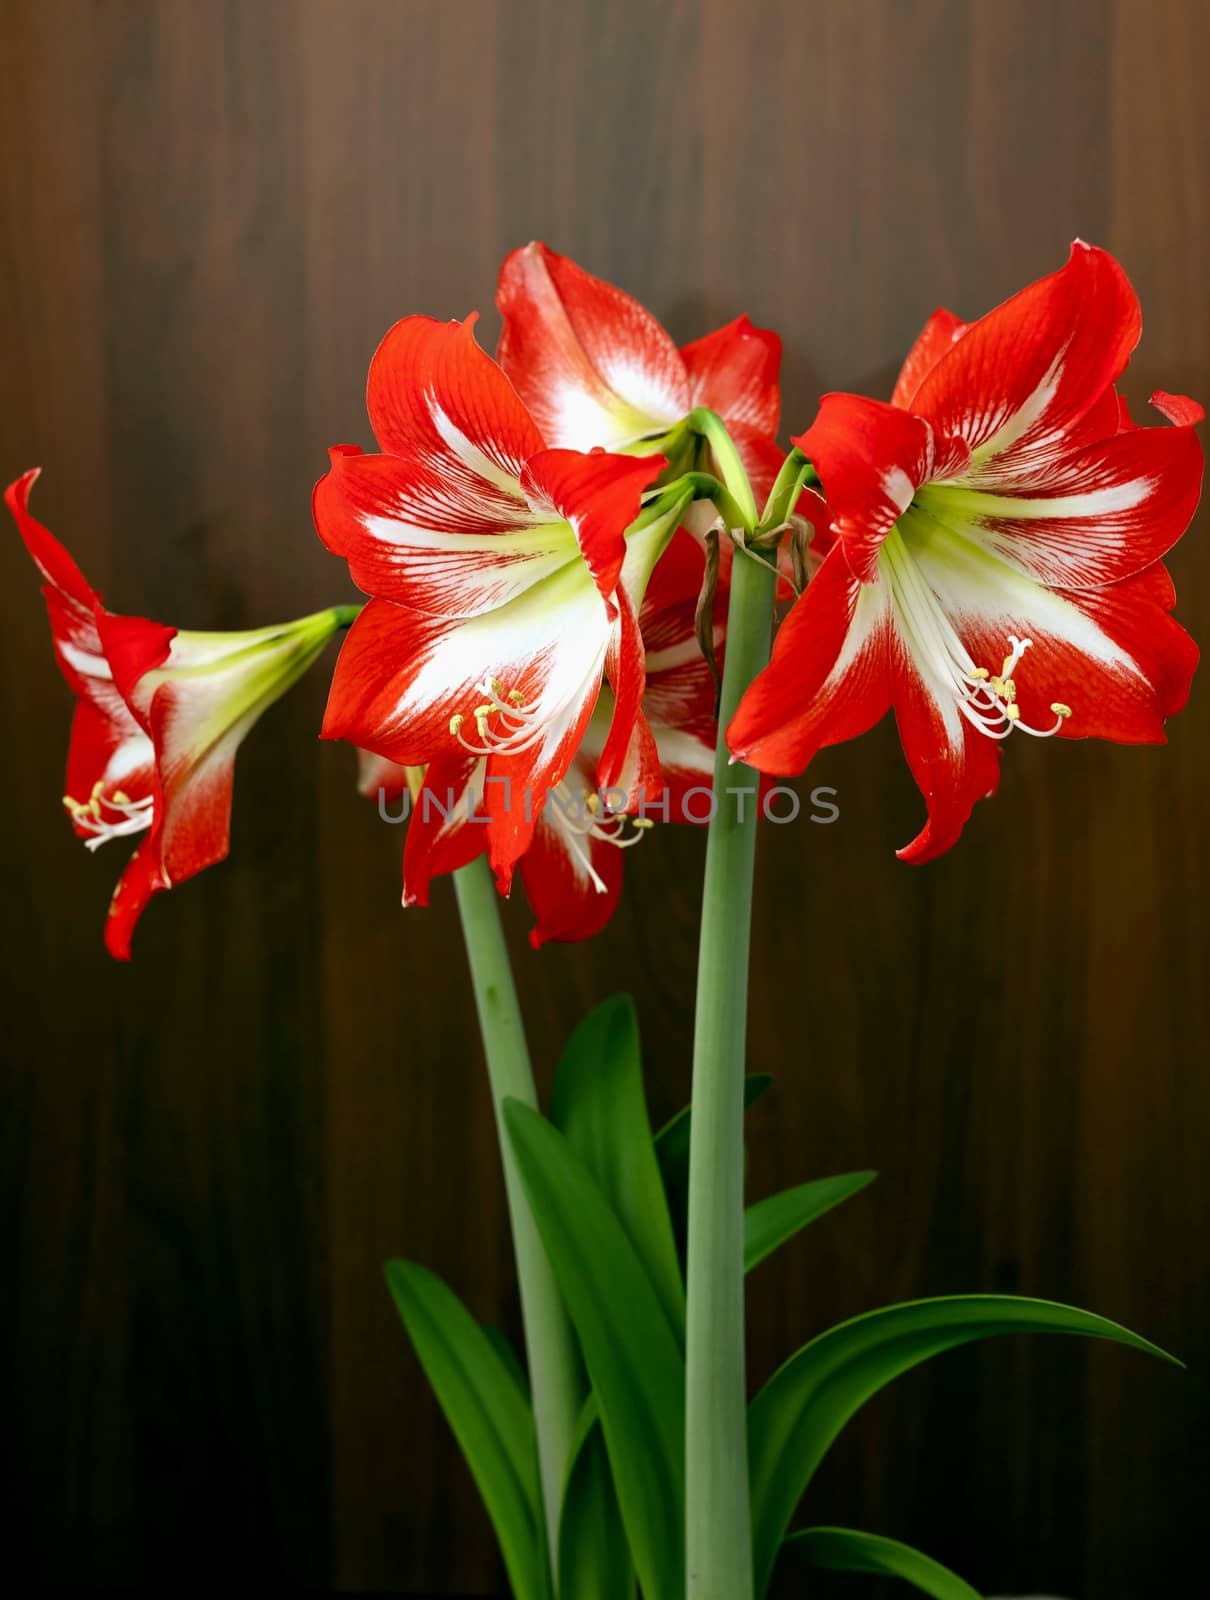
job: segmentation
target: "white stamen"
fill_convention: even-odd
[[[482,756],[494,754],[514,754],[532,747],[542,739],[550,711],[538,700],[528,704],[523,694],[516,688],[505,693],[498,679],[476,684],[476,691],[484,696],[484,701],[472,710],[478,740],[467,739],[462,730],[466,719],[461,713],[451,717],[449,731],[468,752]]]
[[[112,839],[139,833],[151,826],[154,801],[152,795],[132,801],[119,789],[108,798],[101,793],[102,785],[99,781],[93,787],[89,800],[85,803],[64,795],[63,803],[76,825],[92,835],[83,842],[91,852]]]
[[[546,812],[548,820],[562,835],[566,847],[589,877],[597,893],[605,893],[607,887],[591,864],[589,841],[594,839],[623,849],[639,843],[651,825],[650,819],[632,818],[625,813],[610,811],[606,800],[603,815],[601,796],[589,790],[579,795],[564,781],[552,791],[547,801]],[[634,831],[626,833],[628,823]]]

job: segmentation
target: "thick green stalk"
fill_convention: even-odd
[[[768,659],[775,577],[772,566],[737,551],[733,562],[727,640],[714,775],[715,811],[708,834],[695,1018],[688,1209],[687,1306],[686,1528],[687,1592],[691,1600],[753,1600],[753,1576],[748,1477],[744,1317],[743,1108],[751,899],[759,791],[757,775],[744,765],[730,765],[724,732],[745,688]]]
[[[557,1574],[557,1542],[559,1515],[571,1441],[583,1397],[572,1330],[531,1213],[502,1122],[502,1104],[507,1096],[537,1108],[537,1095],[495,890],[486,859],[481,856],[453,875],[493,1097],[517,1267],[528,1366],[533,1403],[552,1577]]]

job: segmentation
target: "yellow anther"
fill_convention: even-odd
[[[488,719],[494,708],[491,703],[487,702],[475,708],[473,713],[479,737],[485,739],[488,733]]]
[[[634,817],[630,819],[632,827],[639,830],[653,829],[655,825],[654,819],[642,817]]]
[[[990,686],[994,694],[1001,698],[1006,698],[1005,684],[1004,679],[998,675],[990,678]]]
[[[525,694],[516,688],[508,692],[507,700],[513,705],[519,707],[525,704]]]
[[[449,725],[449,731],[452,736],[457,737],[463,725],[465,719],[462,714],[455,714],[450,718]]]
[[[1003,686],[1002,693],[1004,698],[1011,702],[1016,700],[1016,690],[1015,681],[1010,677],[1003,679]]]
[[[490,687],[494,696],[498,699],[503,697],[503,685],[499,679],[493,677],[490,681]]]
[[[999,675],[1001,679],[1007,679],[1013,670],[1020,658],[1019,654],[1015,653],[1011,653],[1004,658]]]
[[[93,785],[91,791],[90,799],[94,801],[98,798],[102,791],[104,786],[104,779],[99,779]]]
[[[988,669],[983,667],[979,667],[972,670],[968,675],[973,680],[978,680],[983,681],[988,679],[990,675]]]
[[[1005,717],[1010,722],[1015,722],[1020,720],[1021,714],[1020,707],[1011,703],[1005,706]]]
[[[585,805],[587,810],[594,816],[598,814],[601,808],[600,796],[596,792],[586,791],[585,796]]]
[[[87,807],[82,809],[98,819],[101,819],[101,803],[99,798],[94,794]]]
[[[1069,718],[1072,714],[1072,710],[1070,706],[1064,703],[1059,702],[1055,702],[1049,707],[1053,714],[1063,719]]]
[[[128,795],[120,789],[115,791],[112,797],[113,803],[120,806],[124,806],[131,803]]]

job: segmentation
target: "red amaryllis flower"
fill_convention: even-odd
[[[64,803],[77,833],[91,851],[114,838],[142,836],[113,894],[105,930],[105,946],[118,959],[129,959],[133,928],[150,898],[224,858],[228,850],[234,757],[239,744],[260,715],[305,672],[344,621],[341,607],[277,627],[238,633],[187,633],[141,618],[108,612],[67,551],[27,509],[30,490],[39,473],[33,469],[9,487],[4,495],[32,558],[42,574],[55,651],[62,672],[77,698],[69,747]]]
[[[721,414],[738,447],[760,502],[767,494],[783,458],[773,441],[778,425],[781,340],[773,331],[753,327],[746,315],[679,350],[661,324],[634,299],[536,241],[509,254],[501,270],[496,300],[504,320],[497,358],[549,442],[578,449],[630,447],[645,438],[665,433],[699,405]]]
[[[1160,559],[1186,529],[1199,499],[1203,457],[1192,427],[1203,411],[1189,400],[1157,393],[1152,401],[1174,426],[1133,427],[1114,388],[1140,335],[1139,304],[1120,266],[1106,253],[1077,241],[1067,264],[967,327],[946,311],[935,313],[908,358],[890,405],[842,393],[825,396],[815,423],[796,443],[816,465],[827,496],[837,543],[778,635],[771,663],[747,693],[727,733],[732,752],[767,772],[798,772],[820,748],[856,736],[893,708],[906,757],[928,805],[929,824],[899,856],[914,863],[934,857],[956,841],[976,800],[996,789],[1001,744],[1010,733],[1162,743],[1164,719],[1184,707],[1197,649],[1171,617],[1174,591]]]
[[[681,529],[659,564],[639,620],[646,649],[645,721],[634,736],[629,756],[612,787],[601,784],[601,761],[613,715],[612,693],[605,688],[566,774],[538,811],[532,838],[519,863],[520,876],[537,921],[529,936],[535,949],[547,942],[584,940],[602,929],[615,910],[621,890],[623,850],[639,840],[653,821],[705,821],[715,744],[714,683],[695,636],[696,597],[701,587],[703,560],[699,546]],[[423,773],[362,751],[359,762],[359,790],[386,805],[410,790],[413,802],[404,857],[404,904],[427,905],[431,879],[467,864],[486,848],[485,759],[468,756],[435,762]],[[651,789],[651,766],[638,746],[650,736],[659,762]],[[724,600],[716,606],[715,643],[722,644]]]
[[[371,361],[367,406],[382,455],[338,447],[314,494],[314,515],[322,541],[347,559],[352,577],[372,598],[353,627],[337,665],[323,730],[405,766],[460,767],[484,759],[490,859],[503,889],[529,843],[545,793],[567,774],[607,677],[614,690],[614,713],[601,757],[606,782],[617,779],[640,718],[645,669],[635,613],[655,561],[667,542],[687,495],[640,518],[641,495],[664,467],[664,460],[550,449],[502,371],[473,341],[473,317],[460,325],[411,316],[391,329]]]

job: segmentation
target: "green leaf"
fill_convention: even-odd
[[[1048,1332],[1085,1335],[1119,1342],[1172,1361],[1154,1345],[1118,1325],[1093,1314],[1056,1303],[1003,1295],[939,1297],[883,1308],[831,1328],[802,1348],[771,1377],[749,1407],[749,1455],[757,1593],[763,1593],[794,1509],[823,1457],[846,1423],[869,1398],[891,1380],[933,1356],[980,1338],[1013,1332]]]
[[[609,1461],[630,1548],[645,1600],[684,1600],[683,1511],[684,1487],[684,1359],[640,1258],[596,1182],[563,1135],[528,1106],[507,1098],[503,1103],[503,1117],[530,1206],[580,1343],[598,1405]]]
[[[600,1187],[604,1197],[631,1239],[680,1345],[684,1340],[685,1294],[668,1205],[655,1154],[643,1088],[637,1018],[631,997],[619,994],[598,1007],[574,1030],[561,1060],[551,1094],[550,1120],[560,1129]]]
[[[527,1401],[487,1335],[453,1293],[432,1273],[417,1264],[394,1259],[386,1267],[387,1282],[418,1357],[469,1466],[496,1533],[514,1594],[521,1600],[548,1600],[551,1592],[533,1421]]]
[[[655,1136],[655,1151],[670,1209],[678,1237],[683,1234],[687,1207],[691,1106],[686,1106],[663,1126]],[[746,1110],[763,1095],[774,1081],[770,1074],[746,1076],[744,1083],[744,1101]]]
[[[483,1331],[505,1368],[513,1378],[527,1406],[531,1405],[531,1398],[528,1378],[511,1340],[503,1330],[490,1325],[483,1325]]]
[[[786,1553],[810,1566],[827,1570],[865,1573],[900,1578],[935,1600],[981,1600],[978,1592],[954,1573],[926,1555],[904,1544],[885,1537],[834,1527],[816,1527],[793,1534],[782,1545]]]
[[[611,1474],[595,1395],[590,1395],[584,1406],[571,1447],[570,1463],[561,1512],[558,1548],[559,1577],[558,1592],[567,1600],[634,1600],[634,1572]]]
[[[745,1270],[749,1271],[808,1223],[870,1184],[878,1174],[872,1171],[863,1171],[808,1182],[757,1202],[747,1208],[745,1215]]]

